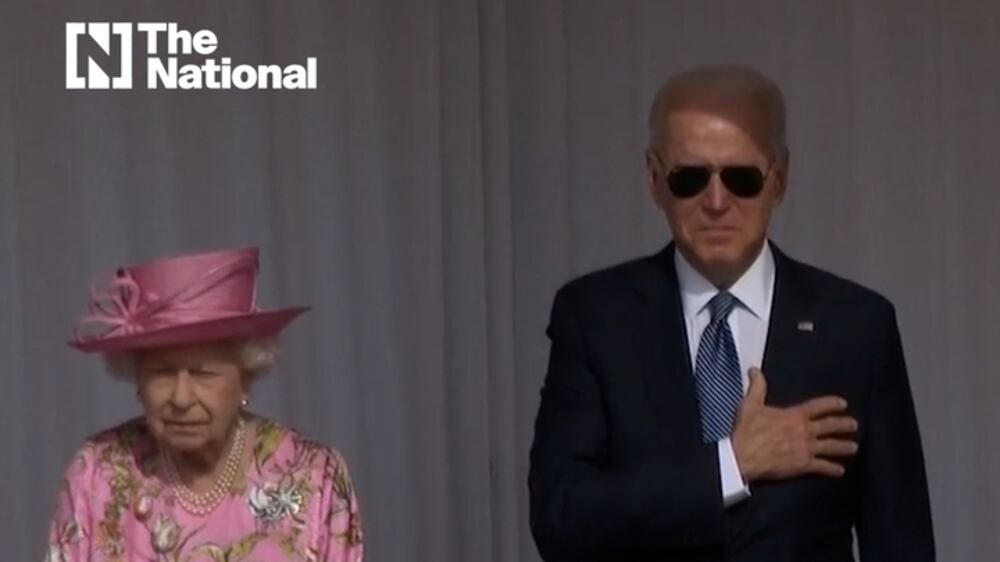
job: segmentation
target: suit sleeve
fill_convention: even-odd
[[[860,475],[859,509],[857,531],[862,562],[932,562],[936,559],[928,490],[921,442],[904,359],[902,345],[894,311],[889,305],[882,342],[881,361],[871,379],[868,421],[858,459]]]
[[[550,359],[535,427],[529,478],[531,528],[542,557],[551,561],[629,552],[684,550],[722,545],[724,539],[722,498],[717,447],[713,442],[694,449],[684,456],[652,463],[624,465],[609,459],[609,418],[601,381],[588,363],[586,345],[577,304],[566,287],[556,295],[548,331],[551,342]]]

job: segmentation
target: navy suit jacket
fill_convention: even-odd
[[[843,562],[853,560],[852,530],[856,530],[862,562],[929,562],[935,559],[931,518],[922,450],[894,309],[885,298],[866,288],[791,259],[773,246],[776,270],[775,289],[762,369],[768,381],[767,404],[786,407],[823,395],[840,395],[849,401],[849,413],[859,420],[859,455],[845,462],[846,475],[839,479],[814,476],[751,484],[752,497],[726,510],[723,505],[716,444],[702,443],[698,404],[671,244],[658,254],[581,277],[560,288],[554,300],[548,332],[552,347],[532,444],[529,483],[532,533],[546,562],[716,561],[761,562]]]

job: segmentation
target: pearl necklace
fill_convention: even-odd
[[[189,513],[196,516],[203,516],[212,512],[223,500],[229,492],[237,476],[243,457],[245,442],[245,423],[242,417],[238,418],[232,444],[221,473],[211,489],[203,494],[194,493],[182,480],[172,458],[165,450],[161,450],[161,456],[168,483],[179,504]]]

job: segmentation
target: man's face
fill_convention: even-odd
[[[784,195],[787,172],[787,157],[771,162],[759,131],[759,122],[735,112],[724,112],[699,109],[682,109],[667,113],[660,149],[647,155],[647,165],[649,188],[657,204],[667,217],[677,248],[694,267],[716,285],[730,285],[752,264],[764,243],[771,214]],[[762,191],[754,197],[740,197],[727,189],[718,171],[726,166],[753,166],[765,174]],[[702,166],[713,170],[705,188],[693,195],[685,197],[672,193],[666,176],[677,167]]]

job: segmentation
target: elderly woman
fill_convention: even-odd
[[[273,365],[277,335],[305,308],[261,311],[254,304],[257,250],[247,249],[163,259],[116,272],[103,295],[93,294],[90,314],[81,321],[71,345],[86,353],[102,353],[112,373],[134,382],[144,415],[89,439],[68,467],[50,532],[49,561],[125,562],[142,561],[196,562],[277,561],[358,562],[363,558],[358,507],[344,461],[335,450],[305,439],[294,431],[245,410],[253,382]]]

